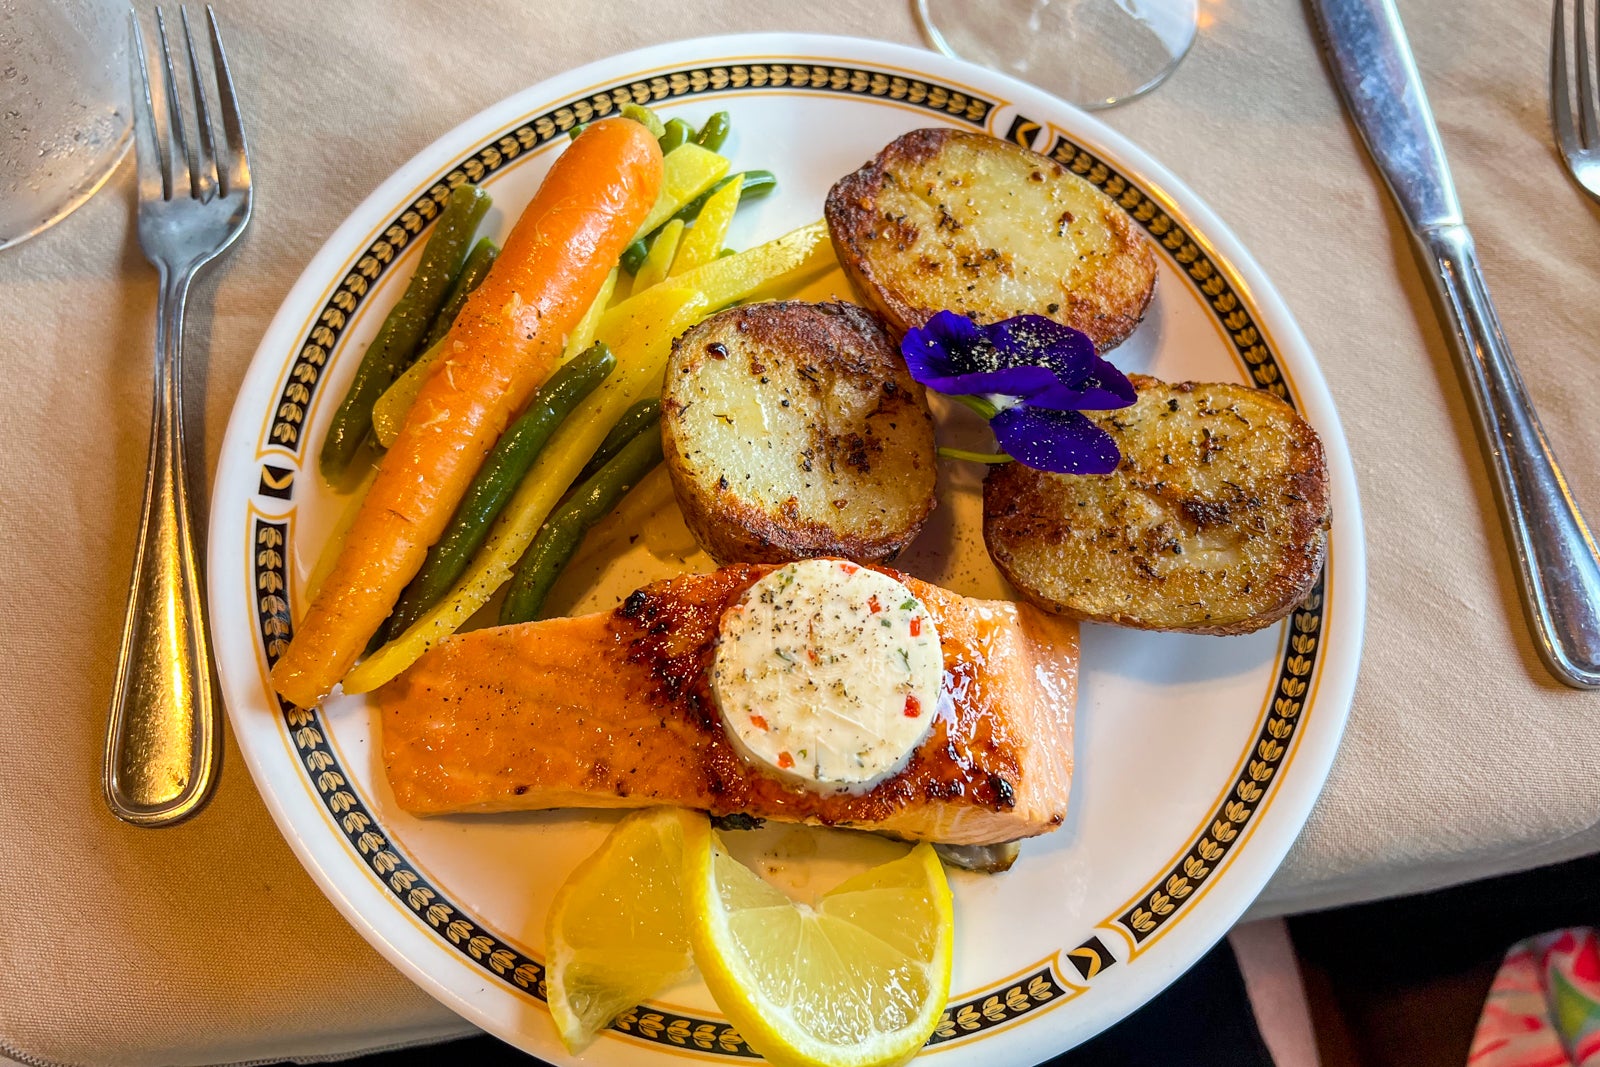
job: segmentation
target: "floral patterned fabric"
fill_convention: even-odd
[[[1520,942],[1509,950],[1492,986],[1477,1027],[1469,1058],[1470,1067],[1600,1067],[1600,933],[1591,927],[1556,931]]]

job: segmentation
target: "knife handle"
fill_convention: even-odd
[[[1538,419],[1511,354],[1480,269],[1472,236],[1463,224],[1433,227],[1418,234],[1419,244],[1432,262],[1431,278],[1451,326],[1449,339],[1471,400],[1481,444],[1491,470],[1503,524],[1517,567],[1523,600],[1541,656],[1560,682],[1579,688],[1600,688],[1600,555]]]

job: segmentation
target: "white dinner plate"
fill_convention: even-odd
[[[503,237],[574,126],[633,100],[697,124],[717,109],[731,111],[733,168],[775,171],[780,191],[741,210],[728,243],[743,248],[819,218],[827,188],[905,130],[934,125],[986,131],[1052,156],[1108,193],[1155,242],[1162,275],[1146,321],[1111,357],[1123,367],[1167,378],[1248,382],[1286,397],[1319,430],[1328,451],[1334,518],[1326,573],[1304,604],[1285,621],[1248,637],[1195,637],[1084,626],[1072,812],[1061,830],[1026,843],[1014,869],[998,876],[952,871],[958,931],[951,1001],[926,1054],[944,1065],[1034,1063],[1084,1040],[1154,996],[1224,935],[1266,883],[1305,821],[1333,760],[1352,698],[1364,619],[1364,552],[1352,462],[1321,372],[1280,296],[1236,238],[1194,194],[1150,157],[1094,119],[1011,78],[912,48],[825,36],[754,35],[671,43],[600,61],[520,91],[456,127],[386,180],[324,244],[273,319],[243,383],[222,450],[210,525],[210,599],[219,668],[234,732],[258,788],[300,860],[347,919],[396,966],[471,1022],[554,1063],[628,1064],[752,1055],[695,980],[626,1015],[580,1058],[558,1044],[543,999],[543,924],[553,891],[619,816],[582,811],[420,819],[398,810],[378,759],[377,718],[365,698],[338,696],[311,710],[282,706],[268,687],[267,669],[288,640],[307,574],[345,503],[315,473],[316,450],[364,349],[406,283],[437,207],[454,183],[477,181],[495,197],[484,231]],[[599,529],[553,595],[559,612],[607,609],[643,581],[705,566],[669,500],[640,530]],[[936,519],[898,565],[968,596],[1010,596],[981,545],[978,467],[944,464]],[[906,847],[864,833],[772,826],[732,836],[739,853],[802,900]],[[852,295],[836,272],[807,287],[807,295]]]

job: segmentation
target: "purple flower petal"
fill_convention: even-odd
[[[1136,399],[1135,389],[1121,371],[1098,355],[1090,338],[1082,332],[1039,315],[1022,315],[983,328],[1001,353],[1003,363],[1043,365],[1051,370],[1055,381],[1045,388],[1025,395],[1029,405],[1060,410],[1109,410],[1131,405]]]
[[[1062,410],[1109,410],[1134,403],[1134,388],[1116,367],[1098,356],[1089,337],[1081,332],[1039,315],[1018,316],[983,327],[956,313],[941,310],[923,326],[906,332],[901,349],[913,378],[934,391],[949,394],[999,394],[1023,398],[1034,406]]]
[[[1036,365],[1007,365],[1001,352],[985,334],[990,328],[980,327],[965,316],[941,310],[922,327],[909,330],[902,340],[901,351],[913,379],[939,393],[959,395],[1001,394],[1015,396],[1028,396],[1057,384],[1056,374],[1047,367]]]
[[[1098,367],[1075,388],[1058,384],[1027,397],[1028,404],[1035,407],[1062,410],[1113,410],[1129,406],[1136,401],[1136,391],[1127,377],[1111,364],[1097,358]]]
[[[1065,384],[1071,384],[1096,357],[1093,341],[1084,333],[1041,315],[1028,314],[1015,316],[981,328],[988,339],[1000,350],[1004,362],[1008,365],[1031,364],[1049,366]]]
[[[1035,408],[1028,405],[1018,405],[1000,412],[989,422],[1000,446],[1017,461],[1035,469],[1059,473],[1084,474],[1110,474],[1120,463],[1120,453],[1113,439],[1084,415],[1077,412]]]

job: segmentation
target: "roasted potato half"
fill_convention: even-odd
[[[662,429],[665,459],[685,522],[702,546],[719,561],[783,562],[817,556],[839,556],[869,563],[891,559],[917,535],[933,507],[936,467],[932,420],[922,387],[912,380],[882,321],[866,309],[845,303],[776,302],[728,309],[706,320],[677,339],[668,364],[662,398]]]
[[[871,302],[901,333],[945,309],[965,313],[983,324],[1026,313],[1045,315],[1088,334],[1102,353],[1126,339],[1137,326],[1153,296],[1158,269],[1151,245],[1123,210],[1090,183],[1045,156],[987,135],[944,128],[912,131],[893,141],[865,166],[834,184],[826,200],[825,215],[840,264]]]
[[[1328,478],[1323,448],[1315,430],[1287,404],[1270,393],[1235,384],[1168,383],[1133,374],[1138,397],[1133,407],[1088,415],[1117,440],[1123,461],[1110,476],[1048,474],[1014,463],[993,468],[984,485],[984,536],[995,564],[1026,599],[1047,610],[1082,619],[1138,628],[1212,634],[1239,634],[1259,629],[1286,616],[1308,594],[1324,563],[1330,514]]]

